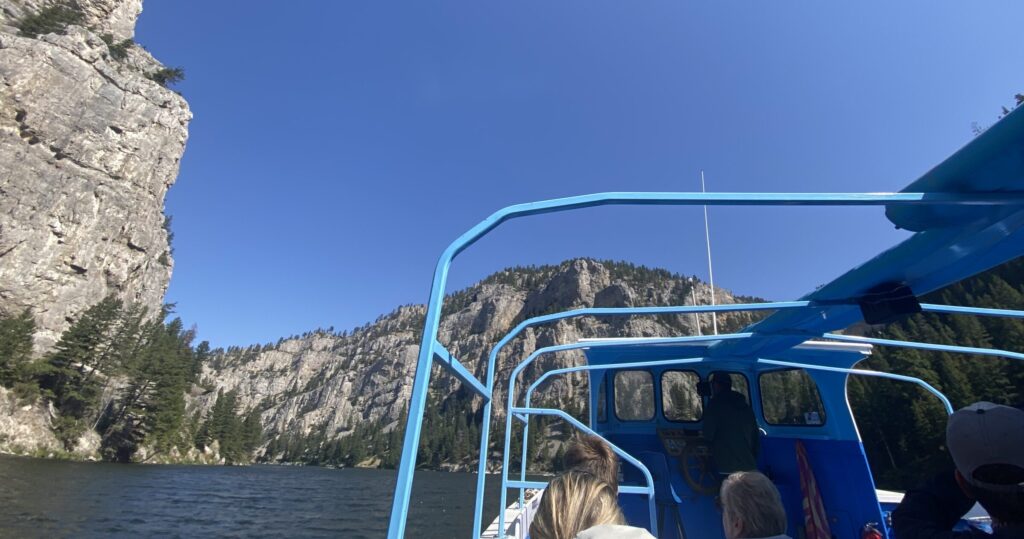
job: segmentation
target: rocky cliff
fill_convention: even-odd
[[[237,391],[242,409],[260,409],[267,443],[283,436],[299,437],[323,434],[327,440],[346,436],[361,422],[374,422],[388,430],[395,427],[409,400],[425,309],[419,306],[404,306],[355,331],[342,333],[320,330],[267,345],[221,351],[205,366],[201,380],[207,391],[193,401],[196,408],[208,409],[220,389]],[[493,275],[478,284],[447,297],[439,339],[481,378],[490,348],[516,324],[532,316],[586,306],[682,305],[692,303],[691,286],[695,286],[698,303],[710,303],[710,288],[706,284],[664,271],[626,264],[577,259],[554,266],[509,269]],[[696,334],[693,315],[606,319],[584,318],[563,321],[527,330],[508,345],[498,359],[496,414],[503,415],[506,380],[515,363],[539,347],[570,342],[589,337],[656,336]],[[555,380],[543,393],[546,399],[564,399],[581,391],[583,378]],[[546,370],[580,361],[580,354],[564,353],[539,359],[537,367]],[[748,314],[719,315],[719,324],[728,330],[751,322]],[[448,375],[437,376],[440,395],[448,395],[458,384]],[[733,303],[738,300],[728,291],[715,288],[718,303]],[[711,325],[710,314],[701,322],[706,331]],[[535,369],[526,371],[528,379],[536,379]]]
[[[0,251],[0,314],[13,314],[29,308],[37,320],[36,350],[48,350],[75,316],[111,293],[155,309],[161,304],[173,267],[163,208],[165,194],[176,178],[191,115],[184,98],[150,79],[163,66],[131,41],[136,19],[142,9],[141,0],[79,0],[71,4],[39,0],[0,0]],[[69,10],[74,15],[72,24],[58,24],[58,30],[29,37],[24,25],[27,20],[48,21],[57,8]]]

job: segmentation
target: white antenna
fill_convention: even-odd
[[[707,206],[703,205],[708,263],[711,304],[712,306],[716,305],[715,298],[711,251],[709,231],[709,223],[708,219]],[[717,320],[717,313],[712,312],[713,326],[714,335],[718,335]],[[706,192],[705,188],[704,171],[701,170],[702,193]]]
[[[695,307],[697,304],[697,299],[695,290],[696,288],[696,284],[693,277],[691,277],[687,280],[689,280],[691,287],[692,303]],[[702,333],[699,315],[696,311],[693,315],[698,336],[702,336]]]

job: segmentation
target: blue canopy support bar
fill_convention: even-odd
[[[920,386],[940,399],[944,406],[948,415],[952,415],[954,410],[951,403],[944,394],[920,378],[884,372],[859,369],[851,369],[784,361],[765,359],[758,359],[758,363],[781,366],[823,371],[845,373],[851,375],[865,376],[882,378],[913,383]]]
[[[1014,310],[958,306],[931,304],[920,304],[923,312],[927,312],[949,314],[962,314],[999,317],[1016,318],[1024,318],[1024,311],[1018,310]]]
[[[462,382],[466,384],[478,394],[488,401],[491,399],[491,389],[485,386],[471,373],[442,345],[439,342],[435,341],[434,355],[437,360]]]
[[[388,538],[397,539],[404,535],[423,417],[433,362],[436,356],[437,336],[449,269],[452,262],[457,255],[505,221],[515,218],[591,207],[613,205],[632,205],[700,206],[709,205],[757,206],[883,206],[889,209],[906,206],[1021,206],[1024,202],[1024,195],[1013,191],[952,193],[942,192],[862,193],[677,193],[655,192],[649,193],[619,192],[599,193],[509,206],[494,213],[460,236],[447,247],[436,264],[424,323],[424,327],[408,410],[408,417],[389,524]],[[488,396],[493,389],[493,363],[488,366],[488,383],[482,384],[457,362],[447,364],[456,375],[463,378],[479,393]],[[489,398],[485,404],[485,415],[489,414],[491,403]],[[479,522],[475,523],[474,535],[479,532]],[[489,429],[487,421],[482,428]]]
[[[940,352],[960,353],[965,354],[989,356],[1017,360],[1024,360],[1024,354],[1005,350],[984,348],[905,341],[829,333],[825,333],[821,337],[838,341],[907,348]]]

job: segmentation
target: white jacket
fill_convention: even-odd
[[[599,525],[580,532],[575,539],[655,539],[646,529],[620,525]]]

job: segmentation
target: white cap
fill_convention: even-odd
[[[1016,466],[1024,470],[1024,411],[1012,407],[985,402],[977,402],[954,413],[949,419],[946,432],[947,445],[958,470],[967,482],[979,487],[995,491],[1019,490],[1022,485],[1001,484],[982,481],[974,477],[975,471],[982,466],[999,464]]]

